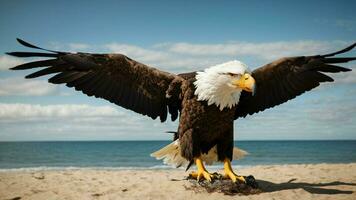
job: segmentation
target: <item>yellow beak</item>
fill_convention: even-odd
[[[248,92],[251,92],[253,96],[255,92],[255,79],[249,74],[245,73],[244,76],[243,74],[239,80],[234,80],[232,84],[237,87]]]

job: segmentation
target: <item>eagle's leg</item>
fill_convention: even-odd
[[[199,157],[197,158],[195,158],[195,163],[197,167],[197,172],[194,172],[190,173],[190,176],[197,179],[198,181],[202,178],[204,178],[210,182],[212,181],[213,175],[208,172],[205,167],[201,158]]]
[[[239,176],[234,173],[231,166],[231,162],[230,159],[226,158],[224,161],[224,168],[225,176],[226,178],[230,178],[233,182],[237,182],[236,181],[243,183],[246,183],[246,181],[244,177],[243,176]]]

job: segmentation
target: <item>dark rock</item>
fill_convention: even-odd
[[[197,192],[209,192],[207,193],[218,192],[223,193],[227,195],[243,195],[258,194],[262,192],[259,188],[258,184],[255,179],[252,175],[248,176],[244,176],[246,183],[234,183],[229,179],[225,179],[222,175],[218,174],[214,174],[214,178],[212,182],[211,182],[204,180],[198,182],[197,180],[191,177],[187,177],[187,180],[191,183],[191,187],[186,187],[187,190],[193,190]]]

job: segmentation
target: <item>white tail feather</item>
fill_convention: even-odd
[[[169,165],[175,166],[176,167],[187,166],[190,162],[180,155],[180,149],[179,138],[168,145],[157,151],[152,153],[151,156],[157,158],[155,159],[159,160],[163,159],[163,163]],[[218,161],[217,149],[215,145],[211,150],[209,150],[208,154],[202,154],[202,160],[208,165],[212,165],[213,163]],[[242,158],[249,153],[236,147],[234,147],[233,152],[233,160],[237,160]]]
[[[189,162],[184,158],[180,155],[180,150],[179,139],[178,139],[168,145],[157,151],[151,154],[151,156],[157,158],[155,159],[159,160],[163,159],[163,163],[169,165],[171,165],[177,167],[183,166],[187,166]]]

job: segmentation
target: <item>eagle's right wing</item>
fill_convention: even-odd
[[[6,54],[18,57],[44,57],[53,59],[30,62],[11,68],[14,70],[23,70],[42,67],[42,69],[26,76],[26,78],[34,78],[51,74],[56,74],[47,81],[56,84],[65,84],[69,87],[74,87],[76,90],[81,91],[89,96],[93,96],[105,99],[120,106],[155,119],[159,117],[162,122],[166,120],[168,111],[171,115],[172,121],[177,118],[181,103],[180,98],[180,88],[183,78],[173,74],[165,72],[159,70],[145,65],[129,58],[121,54],[101,54],[79,53],[73,53],[54,51],[43,49],[18,39],[18,42],[27,47],[48,51],[47,53],[39,52],[11,52]]]

